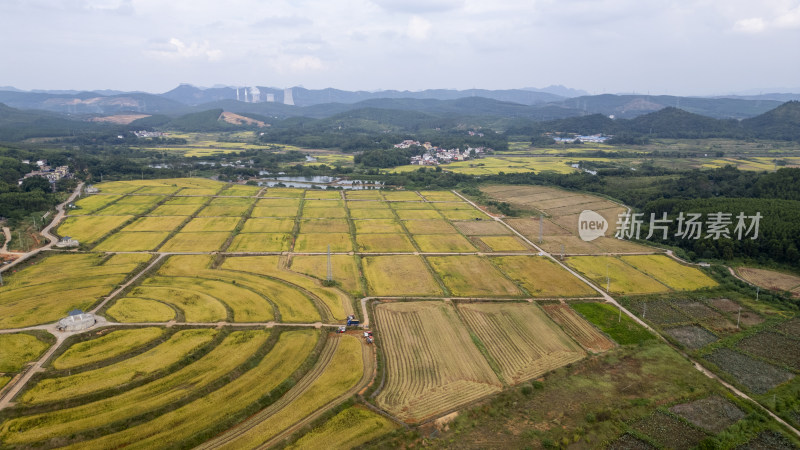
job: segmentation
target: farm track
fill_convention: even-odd
[[[195,448],[198,449],[210,449],[219,448],[234,441],[243,436],[252,429],[266,420],[288,405],[303,394],[324,371],[333,358],[339,343],[339,338],[329,338],[324,347],[314,368],[309,372],[295,385],[275,402],[252,416],[233,428]]]

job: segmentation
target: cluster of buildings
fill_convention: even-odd
[[[447,149],[431,146],[427,141],[423,146],[427,149],[425,153],[421,155],[411,157],[411,165],[434,165],[445,164],[457,161],[464,161],[480,157],[481,154],[491,150],[484,147],[468,147],[464,150],[457,148],[451,149]]]
[[[603,143],[614,136],[600,134],[588,135],[576,135],[564,137],[550,134],[552,133],[548,133],[546,134],[558,143],[574,143],[575,141],[579,141],[583,143]]]
[[[164,132],[156,131],[138,130],[140,131],[133,131],[133,134],[139,138],[158,138],[163,137],[168,135]],[[119,138],[123,138],[123,136],[118,136]]]
[[[24,175],[22,179],[18,180],[18,184],[21,185],[23,180],[31,177],[38,176],[45,178],[51,183],[54,183],[64,178],[69,178],[71,175],[68,166],[58,166],[54,168],[48,165],[47,160],[39,160],[34,163],[39,169]],[[23,160],[22,164],[31,164],[31,160]]]

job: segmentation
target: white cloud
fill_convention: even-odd
[[[297,72],[302,72],[315,71],[320,70],[324,68],[324,64],[319,58],[312,56],[304,56],[290,60],[289,67],[292,71]]]
[[[427,39],[431,31],[432,25],[429,21],[421,17],[417,16],[413,16],[409,21],[407,26],[406,33],[409,37],[415,40],[423,40]]]
[[[753,34],[763,32],[766,28],[766,24],[764,20],[759,17],[752,18],[739,20],[734,24],[734,30],[738,32],[747,33]]]
[[[145,50],[145,54],[156,59],[169,60],[201,60],[214,61],[219,60],[222,56],[222,51],[217,49],[212,49],[207,42],[192,42],[188,45],[177,38],[171,38],[168,43],[155,45],[153,49]]]
[[[800,4],[798,6],[780,15],[776,18],[774,22],[777,27],[782,28],[800,28]]]

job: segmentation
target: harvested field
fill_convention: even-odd
[[[666,414],[659,412],[655,412],[647,417],[631,424],[631,427],[648,436],[666,448],[691,448],[697,445],[708,436],[704,433]]]
[[[677,290],[693,290],[718,286],[718,284],[698,269],[681,264],[669,257],[664,255],[632,255],[630,256],[621,256],[622,260],[657,280],[670,287]]]
[[[403,221],[404,226],[408,229],[409,233],[416,235],[417,234],[429,235],[436,234],[453,234],[458,232],[450,223],[442,219],[432,219],[428,220],[413,220]]]
[[[188,222],[181,230],[181,232],[226,232],[234,230],[240,221],[240,217],[197,217]]]
[[[229,252],[283,252],[289,250],[289,235],[284,233],[242,233],[235,236],[227,250]]]
[[[107,295],[138,266],[151,258],[150,254],[122,254],[113,256],[107,259],[101,254],[55,254],[40,261],[13,274],[4,276],[5,285],[0,288],[0,328],[17,328],[55,321],[65,316],[73,309],[89,310],[101,297]]]
[[[719,348],[704,358],[716,365],[721,369],[729,374],[739,383],[756,394],[764,394],[776,386],[794,378],[793,374],[778,367],[726,348]]]
[[[146,328],[122,329],[113,331],[98,338],[79,342],[72,345],[63,353],[51,363],[53,367],[60,370],[78,367],[116,357],[141,347],[155,340],[164,335],[165,329],[156,327],[148,327]]]
[[[764,319],[751,310],[745,307],[741,307],[738,303],[726,298],[710,299],[709,304],[715,308],[728,314],[729,317],[732,321],[739,316],[739,312],[741,309],[740,324],[741,326],[746,327],[756,325],[762,323]]]
[[[256,218],[252,219],[248,219],[244,224],[242,228],[242,233],[290,233],[293,229],[295,224],[294,219],[274,218]]]
[[[354,256],[344,255],[331,255],[332,271],[334,281],[341,284],[342,289],[356,296],[363,296],[363,291],[360,280],[358,267]],[[327,256],[323,255],[299,255],[292,257],[290,270],[301,273],[323,280],[327,278]]]
[[[744,338],[736,345],[737,349],[744,351],[755,356],[767,359],[787,366],[797,371],[800,371],[800,340],[790,338],[778,333],[764,331]]]
[[[443,216],[439,212],[435,210],[431,209],[432,210],[395,210],[395,212],[400,219],[405,220],[414,220],[433,219],[437,219],[441,220]]]
[[[362,258],[364,273],[371,296],[433,296],[442,294],[438,284],[428,269],[421,257],[410,255],[395,255],[393,256],[375,256]],[[408,282],[413,279],[413,283]]]
[[[747,267],[740,267],[735,270],[741,277],[753,284],[768,289],[782,291],[792,291],[800,286],[800,276],[792,274],[769,270]]]
[[[632,253],[655,252],[661,252],[661,249],[650,247],[636,243],[611,237],[600,237],[591,242],[603,252],[614,253]]]
[[[314,233],[310,234],[298,234],[293,251],[296,252],[327,252],[329,245],[331,252],[346,252],[353,251],[353,244],[349,233]]]
[[[15,373],[20,371],[27,363],[38,359],[41,354],[50,347],[49,343],[44,342],[32,334],[22,333],[16,333],[12,334],[0,334],[0,372],[7,373]]]
[[[777,327],[777,330],[788,335],[796,338],[800,338],[800,318],[796,318],[791,320],[790,320],[781,324]]]
[[[130,215],[124,215],[120,216],[87,216],[67,217],[59,226],[56,231],[59,236],[70,236],[83,244],[89,244],[93,243],[116,228],[117,228],[134,217]]]
[[[381,343],[386,359],[386,383],[376,398],[377,403],[389,412],[407,422],[417,422],[459,407],[484,396],[501,390],[502,385],[480,352],[475,346],[453,307],[441,302],[381,303],[375,307],[375,319],[382,337]]]
[[[401,227],[399,222],[393,219],[376,219],[372,220],[355,220],[353,221],[355,228],[357,234],[380,233],[385,233],[404,234],[403,228]]]
[[[172,231],[182,224],[186,219],[186,217],[180,216],[163,216],[159,217],[141,217],[121,230],[123,232],[139,232]]]
[[[532,252],[534,249],[530,247],[523,241],[516,236],[482,236],[484,237],[477,238],[494,252]]]
[[[581,359],[585,356],[585,352],[574,342],[534,304],[518,303],[472,303],[459,305],[458,309],[469,327],[478,337],[493,361],[499,368],[504,380],[508,383],[515,384],[537,377],[554,369]]]
[[[225,242],[229,236],[229,232],[180,232],[176,234],[158,250],[162,252],[210,252],[219,250]]]
[[[476,235],[480,236],[493,235],[511,235],[514,233],[498,221],[472,221],[454,221],[453,224],[460,232],[466,235]]]
[[[519,297],[524,295],[517,287],[492,265],[488,259],[472,255],[463,256],[445,256],[427,257],[428,261],[433,269],[437,273],[453,296],[460,297]]]
[[[670,291],[667,287],[616,258],[599,256],[579,256],[567,258],[566,262],[595,282],[598,286],[605,287],[607,273],[610,278],[610,291],[615,293],[628,294],[662,293]]]
[[[718,339],[715,335],[699,326],[693,325],[666,328],[664,332],[689,349],[698,349],[718,340]]]
[[[680,324],[692,322],[692,318],[686,315],[681,311],[672,306],[671,302],[663,300],[632,300],[627,308],[638,316],[648,321],[661,325]]]
[[[538,217],[534,217],[530,218],[510,218],[504,219],[505,222],[529,239],[534,242],[538,242],[540,227],[540,221]],[[569,232],[545,217],[542,231],[544,236],[565,235],[569,235]]]
[[[737,330],[735,324],[729,321],[720,314],[703,303],[696,301],[692,302],[688,301],[677,301],[672,303],[679,309],[695,320],[699,321],[713,330],[718,331],[729,332]]]
[[[547,313],[549,317],[563,328],[565,332],[583,347],[584,349],[593,353],[602,353],[614,347],[614,343],[601,333],[595,327],[580,316],[571,308],[565,304],[548,304],[541,307]]]
[[[129,297],[126,297],[115,301],[113,305],[108,309],[106,314],[109,319],[124,323],[159,322],[167,322],[175,318],[175,311],[169,306],[163,303],[153,300]]]
[[[534,297],[576,297],[597,296],[597,292],[548,258],[535,256],[505,256],[493,258],[493,260],[507,276],[518,283]]]
[[[359,234],[355,237],[360,252],[380,253],[385,252],[403,252],[410,253],[416,250],[409,238],[404,234]]]
[[[333,207],[315,208],[303,207],[302,218],[347,218],[347,211],[342,207]]]
[[[127,251],[152,251],[159,247],[162,242],[169,236],[170,232],[128,232],[120,231],[110,236],[98,244],[93,250],[98,251],[114,252]]]
[[[396,429],[397,425],[388,419],[363,407],[355,406],[346,409],[304,435],[296,442],[286,449],[291,450],[323,448],[330,449],[342,448],[341,449],[357,447],[380,436],[387,434]]]
[[[300,221],[300,227],[299,232],[307,234],[310,233],[349,233],[350,229],[349,222],[345,219],[313,219],[307,220],[305,219]]]
[[[467,239],[463,236],[459,234],[438,234],[436,235],[414,235],[412,236],[422,252],[431,253],[454,253],[477,252],[477,248]]]
[[[630,434],[626,433],[618,439],[610,444],[607,450],[656,450],[656,448],[648,443],[635,437]]]
[[[670,411],[684,418],[696,426],[713,433],[720,433],[726,428],[745,417],[745,413],[738,408],[731,402],[715,395],[710,397],[705,398],[691,402],[676,405],[670,408]]]

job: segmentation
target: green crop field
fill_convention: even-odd
[[[175,311],[168,305],[155,300],[127,297],[115,301],[113,305],[107,309],[108,318],[124,323],[131,322],[166,322],[175,319]]]
[[[148,327],[146,328],[122,329],[105,334],[98,338],[73,344],[52,363],[53,368],[61,370],[83,366],[115,357],[136,349],[149,343],[164,335],[164,328]]]
[[[467,239],[463,236],[459,234],[436,234],[434,235],[414,235],[412,236],[422,252],[431,253],[461,253],[476,252],[477,248]]]
[[[406,255],[397,255],[395,256],[371,256],[362,258],[365,275],[371,296],[427,296],[442,295],[441,289],[420,256]]]
[[[4,276],[5,285],[0,288],[0,328],[15,328],[56,321],[74,309],[87,310],[103,296],[107,294],[141,263],[148,261],[152,256],[148,254],[125,254],[117,255],[105,260],[102,254],[57,254],[46,258],[14,274]]]
[[[93,243],[114,229],[119,227],[134,217],[126,214],[121,216],[85,216],[67,217],[57,229],[57,233],[61,236],[70,236],[74,239],[77,239],[80,243],[89,244]]]
[[[437,273],[453,296],[462,297],[516,297],[524,295],[513,282],[506,278],[500,271],[495,268],[487,258],[470,255],[463,256],[432,256],[427,258],[433,269]]]
[[[0,372],[7,373],[13,373],[18,372],[23,368],[26,363],[36,360],[50,345],[31,334],[23,333],[16,333],[12,334],[0,334]]]
[[[587,285],[571,275],[564,269],[548,258],[536,256],[504,256],[492,258],[496,265],[510,278],[518,283],[534,297],[568,297],[595,296],[600,295]]]

